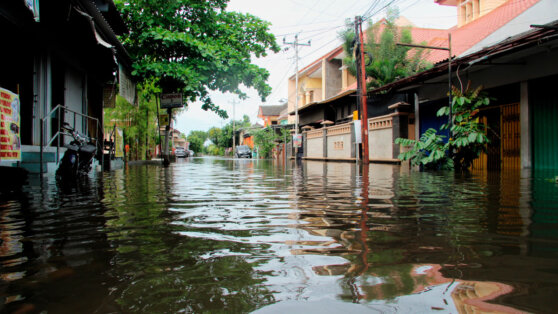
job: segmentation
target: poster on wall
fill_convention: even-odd
[[[298,148],[302,147],[302,134],[297,134],[293,135],[293,146]]]
[[[21,161],[20,127],[20,104],[18,95],[6,89],[0,88],[0,161],[10,160],[15,161]]]
[[[123,133],[122,129],[118,128],[117,127],[115,134],[115,157],[118,158],[123,158],[124,156],[124,150]]]

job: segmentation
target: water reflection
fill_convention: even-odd
[[[32,181],[22,192],[3,196],[0,200],[0,298],[2,311],[55,312],[283,312],[287,311],[304,312],[374,311],[391,312],[515,312],[519,311],[552,312],[558,303],[553,296],[558,293],[558,227],[558,185],[546,176],[476,173],[469,176],[457,176],[447,173],[414,173],[391,165],[371,165],[362,167],[349,163],[302,162],[299,166],[260,160],[200,158],[189,158],[166,168],[152,165],[130,167],[68,186],[57,185],[52,179]]]

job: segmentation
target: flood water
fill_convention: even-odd
[[[427,173],[409,172],[398,166],[373,164],[363,169],[349,163],[304,162],[285,166],[271,161],[209,158],[191,158],[177,162],[168,168],[152,165],[130,166],[125,169],[100,174],[75,186],[59,186],[51,176],[42,182],[35,178],[18,193],[5,194],[0,199],[0,311],[28,313],[134,313],[222,312],[293,313],[428,312],[455,313],[486,312],[555,312],[558,305],[558,186],[554,178],[558,173],[516,174],[478,174],[459,176],[449,173]]]

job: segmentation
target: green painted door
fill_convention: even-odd
[[[552,76],[541,79],[531,81],[529,85],[529,101],[532,112],[532,117],[530,123],[532,126],[532,146],[533,168],[536,170],[545,170],[558,169],[558,95],[556,88],[558,85],[558,76]]]

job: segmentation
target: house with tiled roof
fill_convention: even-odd
[[[262,119],[264,123],[264,127],[265,127],[278,124],[278,119],[281,114],[285,109],[288,106],[285,104],[283,105],[274,105],[260,106],[258,110],[258,118]]]
[[[483,86],[485,91],[492,99],[490,105],[478,112],[479,119],[488,126],[490,143],[487,147],[487,152],[474,162],[473,170],[508,172],[517,178],[521,169],[533,169],[533,174],[544,173],[551,178],[558,175],[558,101],[554,89],[558,82],[558,20],[545,24],[533,24],[528,31],[512,36],[478,51],[452,59],[453,69],[451,79],[454,86],[460,88],[470,81],[473,87]],[[448,62],[442,62],[430,69],[414,76],[402,79],[372,91],[372,93],[381,93],[386,91],[412,93],[415,100],[410,104],[416,119],[415,132],[420,135],[428,128],[438,129],[440,124],[445,122],[436,117],[436,111],[448,103],[447,90],[448,74]],[[555,2],[554,12],[558,12],[558,3]]]
[[[343,158],[352,159],[356,157],[355,149],[347,149],[355,144],[330,140],[326,135],[329,122],[333,122],[334,126],[344,124],[352,125],[351,113],[356,109],[356,79],[348,74],[342,62],[344,54],[342,48],[338,47],[305,67],[299,71],[299,89],[295,90],[294,75],[289,80],[289,106],[290,120],[294,121],[294,105],[297,96],[298,100],[299,126],[306,127],[305,138],[305,154],[306,158],[331,159],[332,152],[328,145],[343,151]],[[430,29],[411,27],[413,41],[425,44],[429,46],[448,47],[450,33],[453,58],[469,55],[528,29],[530,24],[549,22],[555,17],[550,12],[557,12],[558,1],[546,0],[433,0],[440,5],[456,6],[458,19],[456,26],[446,30]],[[381,89],[381,94],[375,93],[369,94],[367,105],[370,119],[367,121],[370,135],[369,141],[370,161],[396,161],[401,148],[393,142],[398,137],[416,138],[429,127],[439,127],[442,122],[436,115],[437,108],[447,103],[448,84],[446,75],[446,82],[440,79],[425,86],[409,86],[404,90]],[[447,64],[448,52],[441,50],[429,50],[422,56],[438,68],[438,64]],[[414,88],[436,91],[436,96],[422,99],[414,92]],[[471,70],[461,66],[453,68],[454,76],[464,80],[458,74]],[[351,136],[346,136],[344,140],[348,141]],[[337,71],[331,70],[337,67]]]

